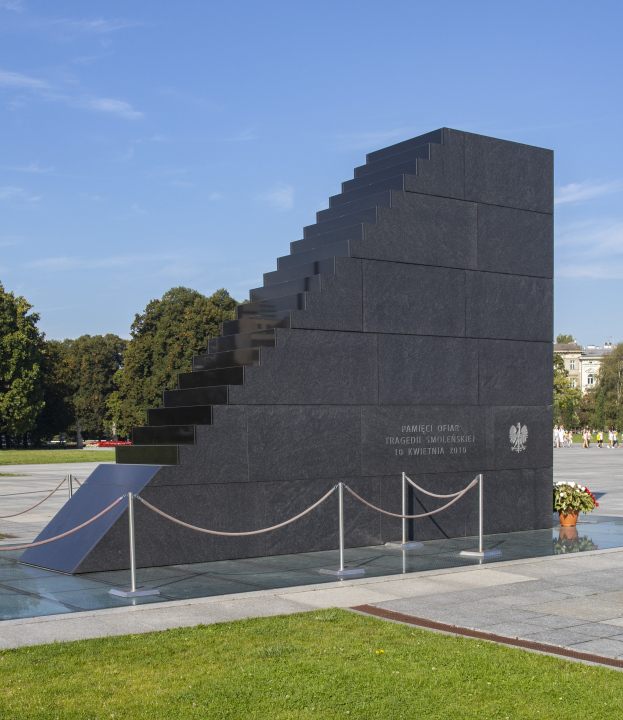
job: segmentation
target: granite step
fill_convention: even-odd
[[[400,164],[391,166],[351,180],[346,181],[342,183],[342,192],[345,193],[360,189],[366,186],[401,175],[418,175],[418,164],[424,161],[420,159],[416,158]]]
[[[339,205],[320,211],[316,214],[318,223],[352,213],[358,210],[363,209],[382,206],[385,207],[391,207],[391,191],[385,191],[380,193],[353,200],[353,201]]]
[[[208,354],[240,349],[260,347],[275,347],[276,338],[274,329],[223,336],[215,338],[208,338],[207,349]]]
[[[244,367],[228,367],[205,371],[201,387],[207,388],[232,385],[240,385],[244,384]],[[166,399],[168,393],[177,393],[179,390],[168,390],[163,392],[164,405],[169,406]],[[176,404],[188,405],[197,404],[211,404],[211,402],[195,402],[171,403],[171,405]]]
[[[206,385],[207,386],[193,387],[186,389],[168,390],[163,392],[163,404],[165,408],[171,408],[212,405],[221,404],[226,404],[228,399],[228,386],[219,386],[225,388],[225,391],[219,389],[219,393],[216,397],[222,400],[215,403],[214,386]],[[205,381],[205,375],[212,371],[204,371],[201,373],[190,373],[191,376],[203,375]]]
[[[304,227],[304,239],[308,239],[318,235],[323,235],[335,230],[338,230],[366,222],[373,223],[377,222],[377,211],[376,207],[372,207],[356,211],[347,215],[340,216],[336,218]],[[359,182],[354,180],[349,182]]]
[[[264,286],[271,285],[290,280],[315,275],[330,275],[335,274],[335,256],[331,256],[323,259],[316,260],[271,272],[263,274]]]
[[[187,425],[187,424],[200,425],[212,425],[212,405],[191,405],[189,406],[180,406],[164,408],[148,409],[148,426]]]
[[[292,255],[317,248],[326,245],[331,245],[341,241],[364,239],[364,223],[360,224],[341,228],[319,235],[291,242],[290,249]]]
[[[321,282],[319,274],[305,277],[279,283],[273,285],[250,289],[250,298],[251,302],[267,300],[283,297],[292,296],[300,293],[311,292],[319,292],[321,288]]]
[[[179,449],[178,445],[168,446],[141,445],[143,446],[117,446],[115,449],[117,464],[154,465],[162,466],[175,465],[179,465]]]
[[[359,199],[370,196],[374,196],[386,191],[405,191],[405,175],[402,174],[379,182],[364,186],[358,189],[345,192],[330,197],[329,201],[331,209],[343,204],[350,204]]]
[[[336,257],[350,257],[350,247],[349,240],[340,240],[339,242],[327,244],[293,254],[279,257],[277,260],[277,273],[290,268],[294,269],[303,265],[328,260],[332,260]]]
[[[214,370],[220,368],[229,368],[239,366],[255,366],[260,364],[260,348],[243,348],[245,349],[234,350],[217,353],[198,355],[193,357],[193,372],[209,370]],[[193,373],[180,373],[177,378],[179,379]],[[179,388],[192,386],[184,385],[178,383]]]
[[[217,405],[221,405],[228,404],[228,385],[215,386],[211,385],[206,387],[202,385],[202,390],[200,394],[200,400],[195,400],[183,403],[183,397],[173,399],[171,402],[167,401],[166,408],[184,406]],[[189,391],[181,387],[177,390],[165,391],[165,393],[185,393]],[[153,423],[149,422],[148,425],[157,424],[166,424],[164,423]],[[181,373],[185,376],[192,373]],[[170,424],[181,424],[172,422]]]
[[[260,316],[238,320],[226,321],[222,323],[222,335],[227,336],[277,328],[290,328],[290,310],[284,310],[276,313],[275,317],[263,318]]]
[[[443,127],[434,131],[409,139],[367,154],[366,157],[366,163],[374,163],[380,159],[399,154],[424,144],[430,143],[443,144]]]
[[[132,445],[194,445],[196,440],[196,429],[194,424],[187,425],[176,425],[149,427],[150,426],[132,428]]]
[[[283,311],[296,310],[304,310],[306,307],[306,292],[296,294],[281,296],[270,299],[253,301],[240,306],[236,310],[239,319],[242,319],[260,316],[264,318],[269,318],[278,317]]]
[[[355,168],[354,173],[355,178],[361,177],[375,172],[379,170],[406,162],[416,158],[425,160],[429,160],[431,155],[430,147],[430,143],[426,143],[409,150],[394,155],[388,156]]]

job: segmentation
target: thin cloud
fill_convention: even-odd
[[[103,98],[91,97],[78,100],[76,104],[82,107],[99,112],[111,114],[128,119],[137,119],[143,116],[142,112],[134,110],[130,104],[126,102],[109,98]]]
[[[563,258],[563,262],[557,262],[556,277],[604,279],[623,278],[623,221],[610,219],[575,223],[562,228],[556,235],[557,257]]]
[[[23,238],[19,236],[5,236],[0,238],[0,247],[6,247],[15,246],[21,244]]]
[[[13,186],[4,186],[0,188],[0,200],[10,201],[13,200],[29,202],[36,202],[40,200],[42,196],[33,196],[28,191],[21,187]]]
[[[266,204],[275,210],[282,212],[292,209],[294,202],[294,190],[290,185],[281,184],[266,192],[260,194],[256,197],[257,203]]]
[[[66,18],[47,21],[46,24],[50,26],[55,26],[78,33],[85,34],[95,34],[100,35],[112,33],[129,28],[135,27],[144,26],[144,23],[122,20],[106,20],[102,18],[91,20],[78,20]]]
[[[411,128],[397,128],[392,130],[337,134],[333,136],[340,144],[340,149],[343,151],[364,150],[369,152],[384,146],[413,137],[418,134]]]
[[[20,12],[24,10],[22,0],[0,0],[0,8],[12,11]]]
[[[213,192],[208,195],[208,200],[213,201],[219,201],[224,198],[221,194],[217,192]]]
[[[589,181],[581,183],[573,183],[557,188],[555,195],[555,205],[560,205],[570,203],[578,203],[583,201],[618,192],[623,188],[623,184],[620,180],[608,183],[601,183]]]
[[[0,70],[0,87],[36,90],[47,90],[53,88],[49,83],[38,78],[31,77],[20,73]]]
[[[34,162],[27,166],[2,166],[2,169],[12,171],[30,173],[48,173],[53,172],[54,168],[55,167],[43,168],[39,166],[38,162]]]
[[[225,139],[226,142],[245,142],[253,140],[258,138],[258,136],[255,132],[253,128],[248,128],[241,131],[230,137]]]

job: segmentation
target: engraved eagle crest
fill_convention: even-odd
[[[526,449],[526,444],[528,437],[528,430],[527,425],[522,425],[519,423],[510,427],[509,436],[513,452],[520,452]]]

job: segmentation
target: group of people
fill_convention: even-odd
[[[573,442],[574,430],[566,431],[563,425],[555,425],[553,432],[553,443],[555,448],[573,447]],[[583,443],[583,448],[590,449],[591,440],[593,435],[597,435],[597,446],[600,448],[604,447],[603,443],[604,439],[604,432],[592,430],[586,426],[581,432]],[[611,427],[608,431],[608,437],[609,441],[607,447],[610,449],[619,449],[619,433],[615,428]],[[621,440],[623,443],[623,434]]]

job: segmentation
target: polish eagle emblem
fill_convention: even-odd
[[[526,449],[526,444],[528,437],[528,430],[527,425],[522,425],[519,423],[510,427],[509,433],[509,437],[513,452],[520,452]]]

